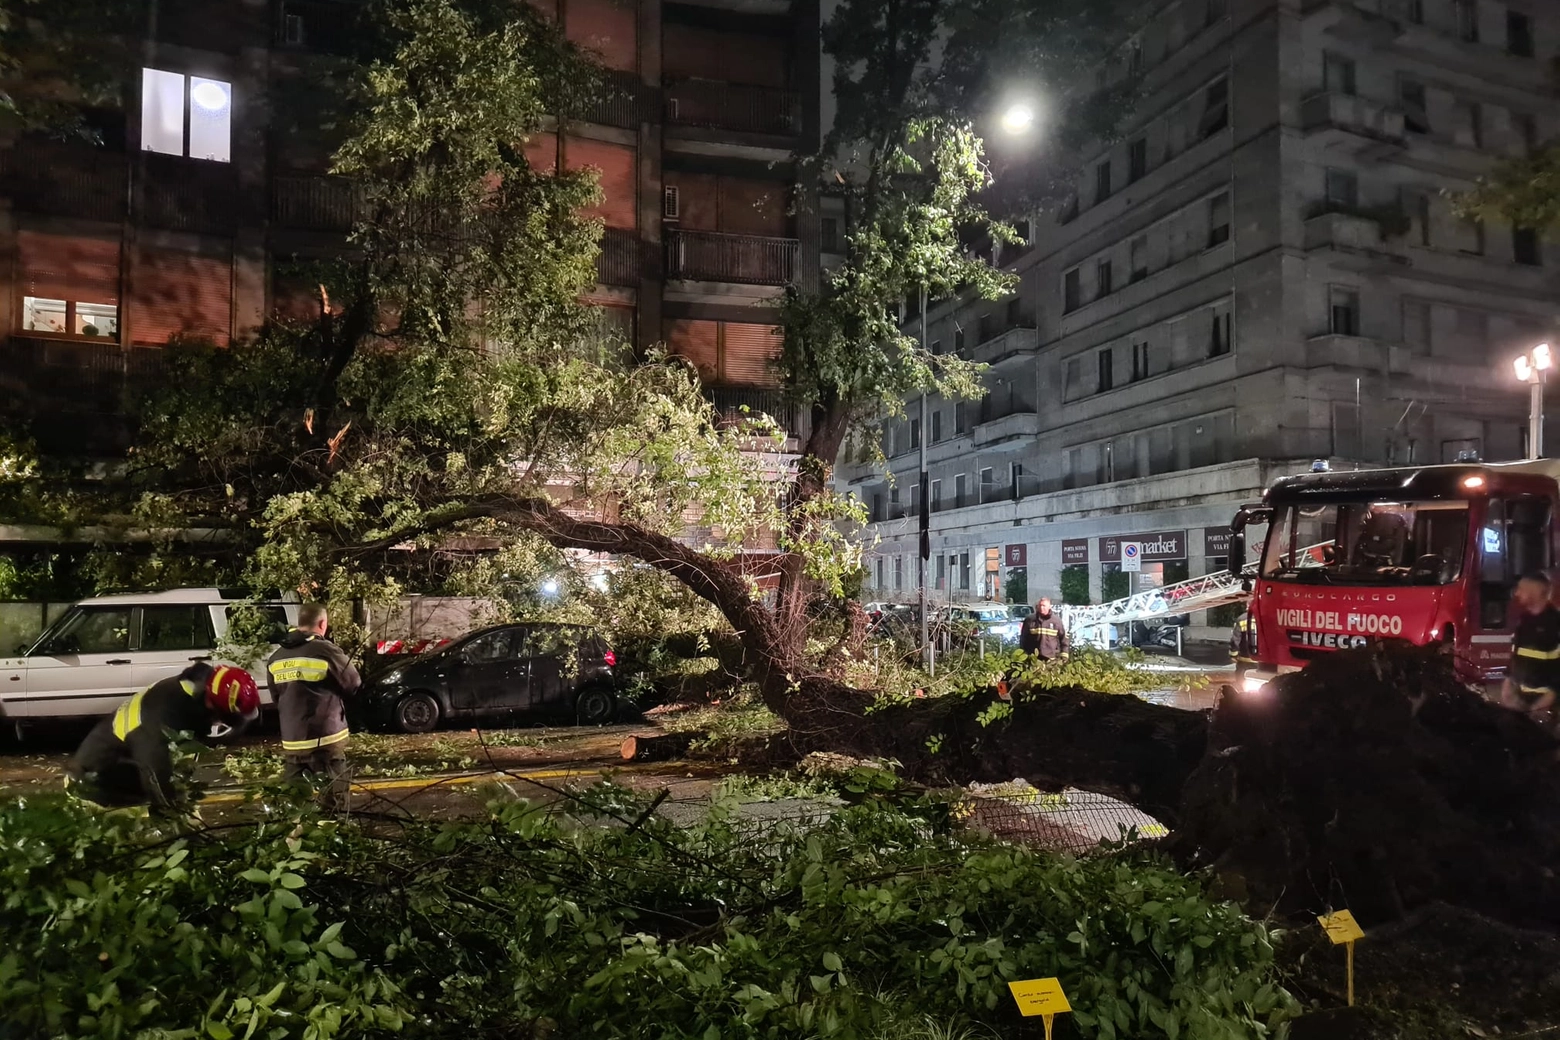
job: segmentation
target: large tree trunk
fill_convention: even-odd
[[[1466,906],[1512,922],[1560,926],[1560,741],[1524,717],[1488,702],[1454,678],[1450,657],[1397,642],[1335,653],[1280,679],[1266,695],[1224,695],[1213,712],[1185,712],[1122,695],[1016,689],[1010,714],[981,724],[996,695],[919,699],[874,710],[870,695],[808,670],[768,609],[754,599],[739,570],[659,534],[572,517],[544,502],[507,502],[502,515],[563,545],[631,555],[671,573],[722,610],[736,629],[767,704],[786,720],[795,751],[830,750],[898,759],[912,779],[941,784],[1024,779],[1045,790],[1071,786],[1116,796],[1174,828],[1171,847],[1186,865],[1213,867],[1253,904],[1316,911],[1348,905],[1365,922],[1388,919],[1436,899]]]

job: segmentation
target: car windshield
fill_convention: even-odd
[[[1463,563],[1469,519],[1466,502],[1382,502],[1287,506],[1276,508],[1263,559],[1262,577],[1325,584],[1422,585],[1446,584],[1458,579]]]

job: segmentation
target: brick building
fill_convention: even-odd
[[[103,144],[23,138],[0,147],[0,331],[0,411],[27,419],[43,447],[72,454],[109,454],[123,443],[123,394],[158,369],[159,348],[180,333],[227,343],[302,301],[308,286],[288,283],[289,263],[338,251],[355,216],[353,186],[326,174],[332,144],[314,128],[279,126],[271,100],[302,85],[308,66],[349,40],[360,7],[349,0],[159,0],[150,6],[139,79],[130,86],[123,111],[89,113]],[[817,8],[814,0],[536,0],[572,40],[598,54],[613,87],[586,111],[553,122],[530,144],[533,162],[600,169],[605,198],[598,210],[607,227],[593,295],[609,322],[642,346],[663,340],[696,363],[718,405],[781,408],[766,361],[778,345],[771,308],[787,283],[817,279],[817,221],[809,205],[793,206],[793,153],[812,149],[817,139]]]

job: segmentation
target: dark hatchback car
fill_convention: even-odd
[[[409,733],[428,732],[446,718],[525,715],[593,724],[609,722],[617,715],[618,693],[613,669],[617,658],[600,637],[585,628],[551,624],[512,624],[481,629],[432,651],[389,666],[368,680],[356,703],[362,722],[384,724]]]

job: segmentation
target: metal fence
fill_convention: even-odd
[[[801,130],[801,97],[797,92],[704,79],[687,79],[667,85],[665,89],[665,119],[668,124],[714,128],[745,132],[791,135]]]
[[[668,277],[711,281],[780,286],[788,284],[794,280],[798,245],[797,239],[681,230],[668,232],[666,241]]]

